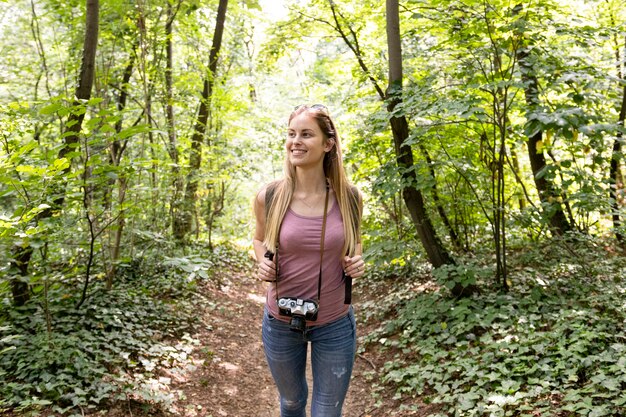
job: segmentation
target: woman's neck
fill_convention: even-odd
[[[296,174],[295,191],[305,194],[317,194],[325,192],[326,187],[327,183],[323,171],[316,170],[314,171],[304,170],[296,170]]]

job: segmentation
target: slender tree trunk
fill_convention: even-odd
[[[403,197],[416,228],[418,235],[430,261],[435,268],[447,264],[454,264],[453,260],[441,243],[427,214],[422,194],[415,186],[417,180],[415,172],[412,168],[414,164],[412,147],[405,142],[409,135],[409,127],[405,116],[392,116],[390,120],[398,166],[402,169],[403,182],[407,184],[403,190]],[[389,83],[386,95],[388,99],[388,110],[391,115],[398,104],[402,104],[402,57],[399,20],[399,11],[398,0],[387,0],[386,5],[388,50],[389,56]]]
[[[557,198],[561,195],[555,190],[555,186],[543,176],[539,177],[539,173],[546,168],[546,160],[542,150],[538,149],[538,145],[542,140],[543,132],[540,131],[528,137],[528,150],[531,167],[536,187],[538,191],[541,202],[545,205],[553,205],[555,211],[546,213],[551,228],[555,233],[560,235],[572,229],[568,222],[561,205],[557,202]]]
[[[525,210],[526,206],[525,187],[521,179],[521,171],[517,150],[513,147],[510,148],[511,154],[511,168],[517,181],[518,181],[519,185],[522,189],[521,191],[517,191],[516,194],[518,199],[518,203],[520,211]]]
[[[425,158],[429,169],[430,174],[433,178],[432,195],[437,211],[446,228],[448,231],[451,242],[456,249],[461,249],[462,245],[454,228],[447,215],[440,198],[437,186],[437,179],[435,171],[433,167],[434,163],[427,149],[422,143],[418,143],[418,147]]]
[[[87,100],[90,98],[95,76],[95,60],[98,37],[99,0],[87,0],[86,5],[86,28],[82,63],[78,86],[75,95],[80,100]],[[59,158],[65,157],[70,152],[74,150],[79,140],[79,135],[85,114],[85,112],[72,112],[69,117],[65,139],[65,146],[59,151]],[[79,105],[80,101],[76,101],[74,105]],[[64,194],[61,201],[64,202]],[[70,168],[66,169],[69,173]]]
[[[623,243],[625,239],[620,230],[622,223],[620,212],[620,206],[617,192],[621,182],[620,161],[622,157],[622,144],[623,136],[622,132],[618,132],[613,144],[612,155],[610,165],[610,175],[611,181],[610,194],[610,198],[612,209],[612,218],[614,231],[616,239],[620,242]],[[620,126],[624,126],[624,120],[626,112],[626,87],[624,87],[623,96],[618,124]]]
[[[113,282],[117,271],[117,262],[120,256],[121,244],[124,228],[126,223],[126,219],[123,207],[127,188],[128,180],[124,175],[119,178],[118,199],[118,207],[121,209],[117,219],[117,225],[114,236],[113,244],[111,250],[111,267],[107,273],[106,280],[106,288],[110,290],[113,286]]]
[[[494,152],[497,148],[496,180],[495,191],[496,189],[494,218],[497,225],[495,236],[496,256],[496,278],[501,290],[508,291],[507,268],[506,209],[506,194],[505,171],[504,171],[506,151],[506,144],[507,104],[508,92],[505,88],[504,91],[499,91],[498,96],[502,97],[503,104],[498,113],[500,114],[498,124],[499,135],[493,135],[499,137],[499,144],[494,142]]]
[[[206,130],[209,113],[210,102],[213,88],[217,72],[217,66],[219,54],[221,46],[228,0],[220,0],[219,3],[212,45],[209,58],[209,68],[208,73],[204,81],[204,86],[194,130],[191,142],[189,172],[187,176],[187,182],[183,199],[182,213],[175,217],[174,235],[176,239],[181,240],[191,231],[192,220],[194,217],[196,201],[196,194],[198,187],[199,177],[198,173],[201,165],[201,157],[203,141]]]
[[[122,236],[125,223],[125,216],[122,208],[123,198],[125,195],[127,180],[124,174],[120,172],[118,180],[118,205],[120,212],[117,218],[117,226],[113,235],[113,241],[109,248],[110,258],[111,263],[106,273],[106,288],[111,290],[117,269],[116,265],[119,258]],[[119,118],[116,122],[115,127],[115,131],[118,135],[123,129],[123,122],[122,113],[125,109],[128,97],[128,86],[134,69],[135,59],[134,51],[129,57],[129,61],[125,68],[119,90],[119,94],[117,102],[117,109],[119,113]],[[116,167],[120,165],[123,153],[128,143],[126,138],[124,141],[114,140],[111,144],[109,151],[109,165]],[[112,191],[116,181],[115,179],[110,179],[105,192],[105,210],[109,213],[109,217],[112,217],[111,213],[113,208],[112,203]],[[133,45],[133,52],[135,48]]]
[[[77,107],[82,104],[80,100],[89,100],[95,76],[95,59],[98,36],[99,0],[86,0],[86,23],[82,62],[78,84],[75,94],[77,99],[73,105]],[[13,258],[11,262],[11,269],[18,271],[22,279],[16,278],[11,281],[13,300],[16,305],[24,305],[29,299],[29,289],[27,281],[28,269],[33,252],[33,248],[29,245],[15,245],[12,249]],[[85,112],[75,110],[70,113],[66,125],[67,129],[64,135],[65,146],[59,151],[58,158],[64,158],[73,152],[78,145],[80,132]],[[55,191],[55,196],[51,207],[41,212],[37,217],[37,221],[52,217],[56,213],[60,211],[65,201],[65,189]],[[68,174],[71,169],[71,164],[64,170],[64,174]]]
[[[621,244],[625,241],[624,236],[620,231],[622,223],[620,213],[620,205],[618,199],[618,188],[620,188],[621,179],[620,162],[622,158],[622,149],[623,133],[619,130],[613,144],[612,155],[610,163],[610,178],[611,182],[610,193],[610,198],[612,209],[612,216],[614,231],[616,238]],[[618,127],[624,127],[624,123],[626,116],[626,86],[624,86],[622,92],[622,101],[618,121]],[[621,64],[618,64],[618,77],[624,81],[626,80],[621,69]],[[619,46],[616,41],[616,52],[617,63],[621,62],[620,59]]]
[[[176,218],[180,215],[181,207],[181,196],[183,188],[183,180],[180,173],[179,158],[175,125],[175,117],[173,103],[173,40],[172,42],[174,20],[176,13],[173,9],[172,3],[168,2],[167,19],[165,28],[166,36],[166,58],[165,81],[165,103],[168,138],[168,152],[172,162],[171,166],[172,182],[173,190],[170,202],[170,216],[173,235],[177,224]]]

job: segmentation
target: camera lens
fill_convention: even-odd
[[[293,316],[290,322],[290,330],[303,333],[306,329],[306,320],[301,316]]]

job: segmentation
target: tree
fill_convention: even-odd
[[[390,54],[390,75],[400,78],[389,79],[389,86],[386,93],[379,85],[375,77],[368,67],[363,57],[356,32],[348,24],[334,2],[328,2],[334,23],[325,22],[334,29],[352,52],[357,60],[359,66],[374,87],[380,99],[388,101],[389,120],[392,130],[394,148],[403,186],[403,197],[417,231],[419,239],[427,254],[429,260],[435,267],[455,263],[445,248],[438,237],[426,210],[423,196],[420,190],[416,188],[416,174],[414,168],[412,147],[405,142],[409,134],[408,122],[404,116],[395,116],[393,113],[396,107],[401,101],[402,87],[401,54],[399,28],[399,15],[395,19],[397,28],[393,38],[389,38]],[[392,50],[394,54],[393,61],[391,56]]]
[[[58,160],[73,159],[72,154],[78,145],[81,128],[85,115],[85,109],[86,103],[90,98],[95,75],[95,61],[98,38],[99,6],[99,0],[87,0],[85,12],[86,26],[82,54],[82,64],[73,102],[73,108],[69,115],[64,134],[64,146],[59,150]],[[17,242],[12,251],[11,270],[18,272],[18,278],[14,278],[11,283],[14,303],[19,306],[25,304],[29,298],[29,288],[27,283],[28,269],[33,252],[33,247],[27,242]],[[52,197],[53,204],[41,212],[36,218],[38,222],[51,217],[62,209],[65,198],[65,189],[57,189]],[[63,174],[68,174],[71,169],[71,164],[67,164]]]
[[[610,184],[609,191],[609,197],[611,202],[613,226],[616,239],[623,244],[625,239],[622,230],[622,219],[620,213],[620,206],[618,194],[618,190],[623,187],[624,179],[621,170],[621,161],[623,154],[623,130],[626,117],[626,75],[623,70],[623,56],[626,55],[626,37],[624,37],[624,54],[620,54],[620,44],[617,33],[614,32],[612,38],[616,63],[617,77],[623,83],[621,103],[617,123],[619,129],[614,140],[612,149],[609,172]],[[610,8],[610,4],[607,1],[609,8],[607,12],[612,26],[615,26],[615,11]]]
[[[172,231],[174,235],[177,228],[177,224],[174,220],[178,212],[181,208],[179,201],[182,193],[183,181],[180,174],[180,161],[177,143],[174,108],[173,102],[174,98],[173,89],[173,26],[178,9],[174,10],[171,2],[168,1],[165,31],[166,41],[165,97],[166,118],[168,137],[168,153],[172,163],[171,169],[173,185],[173,192],[171,196],[170,210],[170,214],[172,221]],[[182,4],[179,2],[178,7]]]
[[[193,214],[195,213],[196,195],[198,188],[199,179],[198,172],[200,168],[202,159],[201,153],[208,121],[209,117],[210,107],[214,84],[216,79],[218,61],[224,28],[228,0],[220,0],[219,2],[213,39],[209,59],[208,71],[203,83],[204,86],[200,103],[197,117],[193,132],[189,158],[190,162],[190,168],[187,177],[187,182],[183,199],[181,212],[175,215],[173,228],[175,239],[182,240],[190,232],[192,223]]]
[[[527,145],[529,158],[535,183],[541,203],[545,207],[544,214],[547,218],[553,232],[560,235],[572,229],[566,217],[560,202],[562,198],[562,193],[558,191],[557,186],[553,183],[550,175],[548,175],[549,168],[546,162],[543,146],[543,129],[539,126],[527,133],[528,138]],[[535,112],[541,111],[541,102],[539,97],[540,85],[533,66],[531,54],[533,49],[531,41],[517,49],[517,54],[527,107],[527,119],[531,119]],[[517,5],[514,9],[514,14],[522,12],[522,5]],[[523,39],[524,35],[523,29],[518,35]]]
[[[398,116],[394,114],[397,106],[402,104],[402,57],[398,0],[387,0],[386,4],[387,28],[387,36],[389,59],[389,83],[385,97],[388,101],[387,109],[390,115],[390,123],[392,131],[394,147],[398,165],[400,167],[403,184],[403,197],[417,230],[419,238],[427,254],[429,261],[436,267],[455,263],[441,243],[427,214],[422,193],[414,186],[417,182],[414,166],[412,147],[406,143],[409,133],[408,123],[405,116]]]

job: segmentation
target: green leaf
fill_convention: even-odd
[[[53,103],[46,106],[45,106],[39,110],[40,114],[45,115],[50,115],[56,113],[59,109],[63,108],[63,105],[59,103]]]

